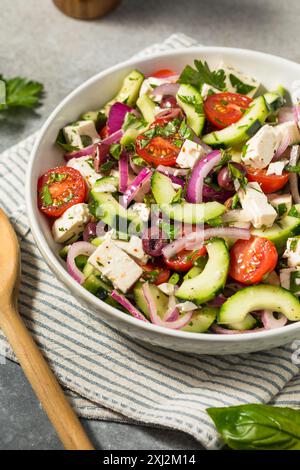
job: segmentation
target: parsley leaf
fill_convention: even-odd
[[[194,86],[199,89],[201,88],[203,84],[207,84],[222,91],[226,89],[225,80],[226,77],[223,68],[215,71],[211,71],[206,61],[203,62],[196,59],[194,62],[196,70],[190,66],[186,66],[179,78],[179,83],[190,84]]]
[[[41,105],[41,100],[43,96],[44,87],[41,83],[34,81],[28,80],[24,78],[18,77],[10,79],[4,79],[2,75],[0,75],[0,79],[5,85],[5,102],[0,105],[0,110],[5,110],[18,107],[22,107],[30,109],[37,107]]]
[[[121,144],[115,143],[110,145],[110,154],[117,160],[119,160],[122,150],[122,148]]]
[[[53,204],[53,200],[50,192],[48,184],[45,184],[42,189],[41,192],[41,199],[44,207],[47,207]]]
[[[230,74],[229,77],[232,86],[236,88],[236,92],[239,93],[246,95],[251,91],[255,89],[255,86],[252,86],[241,81],[239,78],[232,74]]]
[[[73,145],[67,143],[67,142],[64,135],[63,129],[61,129],[58,134],[56,140],[56,144],[59,146],[68,153],[79,150],[79,147],[75,146],[71,146]]]

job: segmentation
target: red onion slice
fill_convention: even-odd
[[[120,129],[104,139],[103,139],[101,143],[104,144],[110,145],[114,143],[118,143],[121,139],[123,136],[124,132]]]
[[[189,170],[185,169],[160,165],[155,169],[161,173],[165,174],[165,175],[170,177],[171,176],[177,177],[178,176],[187,176],[189,172]]]
[[[180,87],[180,85],[176,83],[165,83],[154,88],[152,92],[153,95],[156,96],[169,95],[176,96],[177,93]]]
[[[215,324],[214,323],[211,327],[211,331],[212,331],[217,334],[233,335],[238,334],[255,333],[263,331],[265,331],[265,328],[258,328],[250,330],[237,330],[227,329]]]
[[[247,229],[235,227],[217,227],[213,228],[203,229],[203,230],[198,229],[197,231],[190,233],[186,236],[176,240],[162,249],[163,254],[168,260],[184,249],[191,250],[199,249],[203,245],[203,241],[215,237],[224,238],[241,239],[248,240],[251,235],[249,230]]]
[[[293,107],[284,107],[280,109],[278,113],[278,123],[282,123],[292,121],[295,119],[295,112]]]
[[[148,321],[143,314],[136,309],[126,297],[120,294],[115,290],[114,289],[111,293],[111,297],[115,300],[127,310],[131,315],[137,319],[148,323]]]
[[[123,193],[127,190],[128,184],[129,174],[128,161],[128,157],[127,153],[123,151],[119,159],[119,191]]]
[[[287,132],[279,146],[274,156],[274,158],[275,160],[282,156],[282,155],[291,144],[292,142],[292,137],[290,133],[291,132]]]
[[[122,197],[120,202],[123,207],[127,207],[133,199],[137,200],[141,198],[138,197],[144,195],[150,190],[150,183],[151,177],[153,172],[148,168],[144,168],[136,177],[131,184],[127,189]]]
[[[168,308],[163,318],[163,321],[176,321],[179,317],[179,311],[177,307],[176,306],[176,299],[174,295],[170,295],[169,297]]]
[[[194,203],[198,203],[202,202],[203,198],[203,190],[204,180],[213,168],[220,162],[221,158],[221,152],[218,150],[212,152],[203,158],[198,161],[192,171],[190,179],[188,183],[187,190],[187,201]]]
[[[122,128],[125,118],[125,117],[128,112],[132,112],[132,108],[125,104],[120,102],[116,102],[111,106],[108,117],[107,124],[109,135],[110,135],[116,132]]]
[[[300,123],[300,104],[296,104],[298,105],[294,106],[293,110],[294,114],[294,117],[296,124],[298,127],[299,129]]]
[[[80,255],[91,256],[97,248],[90,243],[84,241],[80,241],[72,244],[68,252],[67,259],[67,269],[69,273],[77,282],[81,284],[85,281],[85,277],[76,265],[75,261],[76,257]]]
[[[193,312],[189,312],[175,321],[165,321],[160,318],[157,312],[156,306],[149,287],[149,283],[145,283],[143,286],[143,291],[148,307],[150,314],[151,322],[156,325],[171,329],[180,329],[187,325],[190,322]]]
[[[98,144],[97,144],[95,153],[94,158],[94,168],[97,173],[99,173],[101,165],[105,163],[107,161],[109,154],[109,145],[104,143],[104,141],[103,141]]]
[[[261,314],[261,320],[266,330],[279,328],[285,326],[287,322],[287,318],[282,314],[279,314],[279,317],[276,319],[274,316],[273,312],[269,310],[263,310]]]
[[[300,197],[298,185],[298,175],[295,173],[291,172],[289,176],[290,188],[293,200],[296,204],[300,203]],[[290,158],[290,162],[289,162],[291,166],[296,166],[298,162],[299,159],[300,149],[299,145],[293,145],[291,151]]]
[[[94,155],[95,151],[95,144],[93,144],[81,150],[80,150],[67,153],[64,155],[64,159],[67,161],[68,161],[74,158],[79,158],[85,156],[90,156]]]

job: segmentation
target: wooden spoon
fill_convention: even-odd
[[[31,385],[66,449],[71,450],[94,450],[93,446],[82,427],[78,418],[71,407],[54,375],[42,354],[33,340],[18,312],[17,303],[20,275],[20,254],[18,241],[15,233],[5,213],[0,208],[0,326],[9,341],[20,364]]]

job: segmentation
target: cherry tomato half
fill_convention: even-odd
[[[283,188],[287,184],[289,177],[289,172],[283,172],[282,175],[267,175],[267,169],[257,169],[249,167],[246,167],[247,175],[248,180],[252,182],[256,182],[260,185],[263,192],[269,194],[277,191]]]
[[[230,262],[229,275],[237,281],[246,284],[252,284],[260,282],[266,275],[275,269],[278,259],[278,254],[275,245],[269,240],[265,238],[252,236],[249,240],[238,240],[233,246],[230,252]]]
[[[190,270],[193,266],[195,261],[200,257],[204,256],[206,253],[206,249],[203,245],[203,247],[196,251],[184,250],[179,253],[175,256],[169,259],[165,258],[164,259],[165,264],[171,269],[175,271],[186,272]]]
[[[249,107],[253,100],[245,95],[235,93],[225,92],[221,92],[223,93],[218,93],[208,96],[204,103],[204,110],[206,115],[208,119],[213,125],[219,129],[222,129],[238,121],[242,117],[244,113]]]
[[[177,73],[170,69],[161,69],[151,74],[152,77],[161,78],[161,79],[176,75],[176,74]]]
[[[136,151],[139,156],[149,163],[155,166],[162,165],[167,166],[171,166],[175,165],[177,157],[180,151],[180,147],[173,142],[181,140],[176,128],[174,133],[168,137],[156,135],[150,139],[147,135],[143,134],[139,135],[136,140]],[[163,128],[167,124],[175,119],[175,114],[170,110],[168,116],[160,116],[151,124],[150,129],[157,127]]]
[[[87,189],[85,181],[79,171],[71,167],[65,166],[61,167],[57,167],[49,170],[38,179],[38,205],[40,210],[49,217],[59,217],[70,207],[78,203],[81,203],[85,201],[87,193]]]
[[[167,282],[170,276],[170,270],[165,268],[164,268],[163,264],[158,261],[158,262],[155,263],[149,262],[145,265],[141,265],[141,266],[144,271],[143,278],[153,284],[158,285]]]

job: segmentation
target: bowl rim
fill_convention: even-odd
[[[33,195],[34,191],[31,184],[32,180],[32,172],[35,161],[35,157],[39,147],[43,142],[44,136],[49,126],[59,115],[62,109],[79,93],[104,77],[129,66],[138,67],[140,63],[146,63],[156,59],[167,58],[187,54],[216,54],[229,53],[238,57],[242,54],[250,59],[265,58],[284,66],[284,65],[298,69],[300,76],[300,64],[285,58],[262,52],[248,49],[214,46],[197,46],[188,48],[182,48],[171,51],[160,52],[143,57],[134,57],[117,64],[94,75],[82,83],[71,92],[58,104],[45,121],[38,135],[31,153],[26,174],[25,193],[25,199],[30,228],[34,239],[41,254],[49,267],[60,281],[68,288],[73,296],[75,292],[86,304],[91,304],[95,310],[103,310],[117,319],[139,329],[161,337],[166,336],[196,342],[214,342],[227,344],[240,342],[249,343],[265,339],[277,338],[285,332],[290,333],[300,330],[300,321],[291,324],[280,328],[244,334],[240,333],[233,335],[224,335],[188,332],[169,329],[149,323],[143,322],[100,300],[75,281],[57,259],[47,242],[33,210],[35,202]]]

